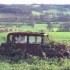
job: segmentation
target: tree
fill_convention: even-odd
[[[70,30],[70,22],[66,22],[62,24],[59,26],[59,31],[65,32],[69,32]]]
[[[47,27],[50,32],[52,28],[52,23],[50,22],[49,21]]]

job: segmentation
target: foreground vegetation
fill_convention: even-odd
[[[62,59],[55,58],[57,59],[51,58],[53,59],[48,59],[48,58],[44,60],[42,59],[37,58],[39,57],[34,57],[30,58],[21,60],[18,61],[20,62],[15,63],[5,59],[6,60],[1,61],[3,60],[0,60],[0,70],[70,70],[70,60],[66,58],[65,59],[61,58]]]

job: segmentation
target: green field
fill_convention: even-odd
[[[62,42],[67,44],[70,45],[70,32],[48,32],[49,35],[51,39],[56,41],[57,42]]]

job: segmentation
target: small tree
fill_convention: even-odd
[[[47,27],[50,32],[52,28],[52,23],[50,22],[49,21]]]

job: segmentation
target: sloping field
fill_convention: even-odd
[[[49,35],[51,39],[57,41],[55,42],[60,42],[70,45],[70,32],[48,32]]]

